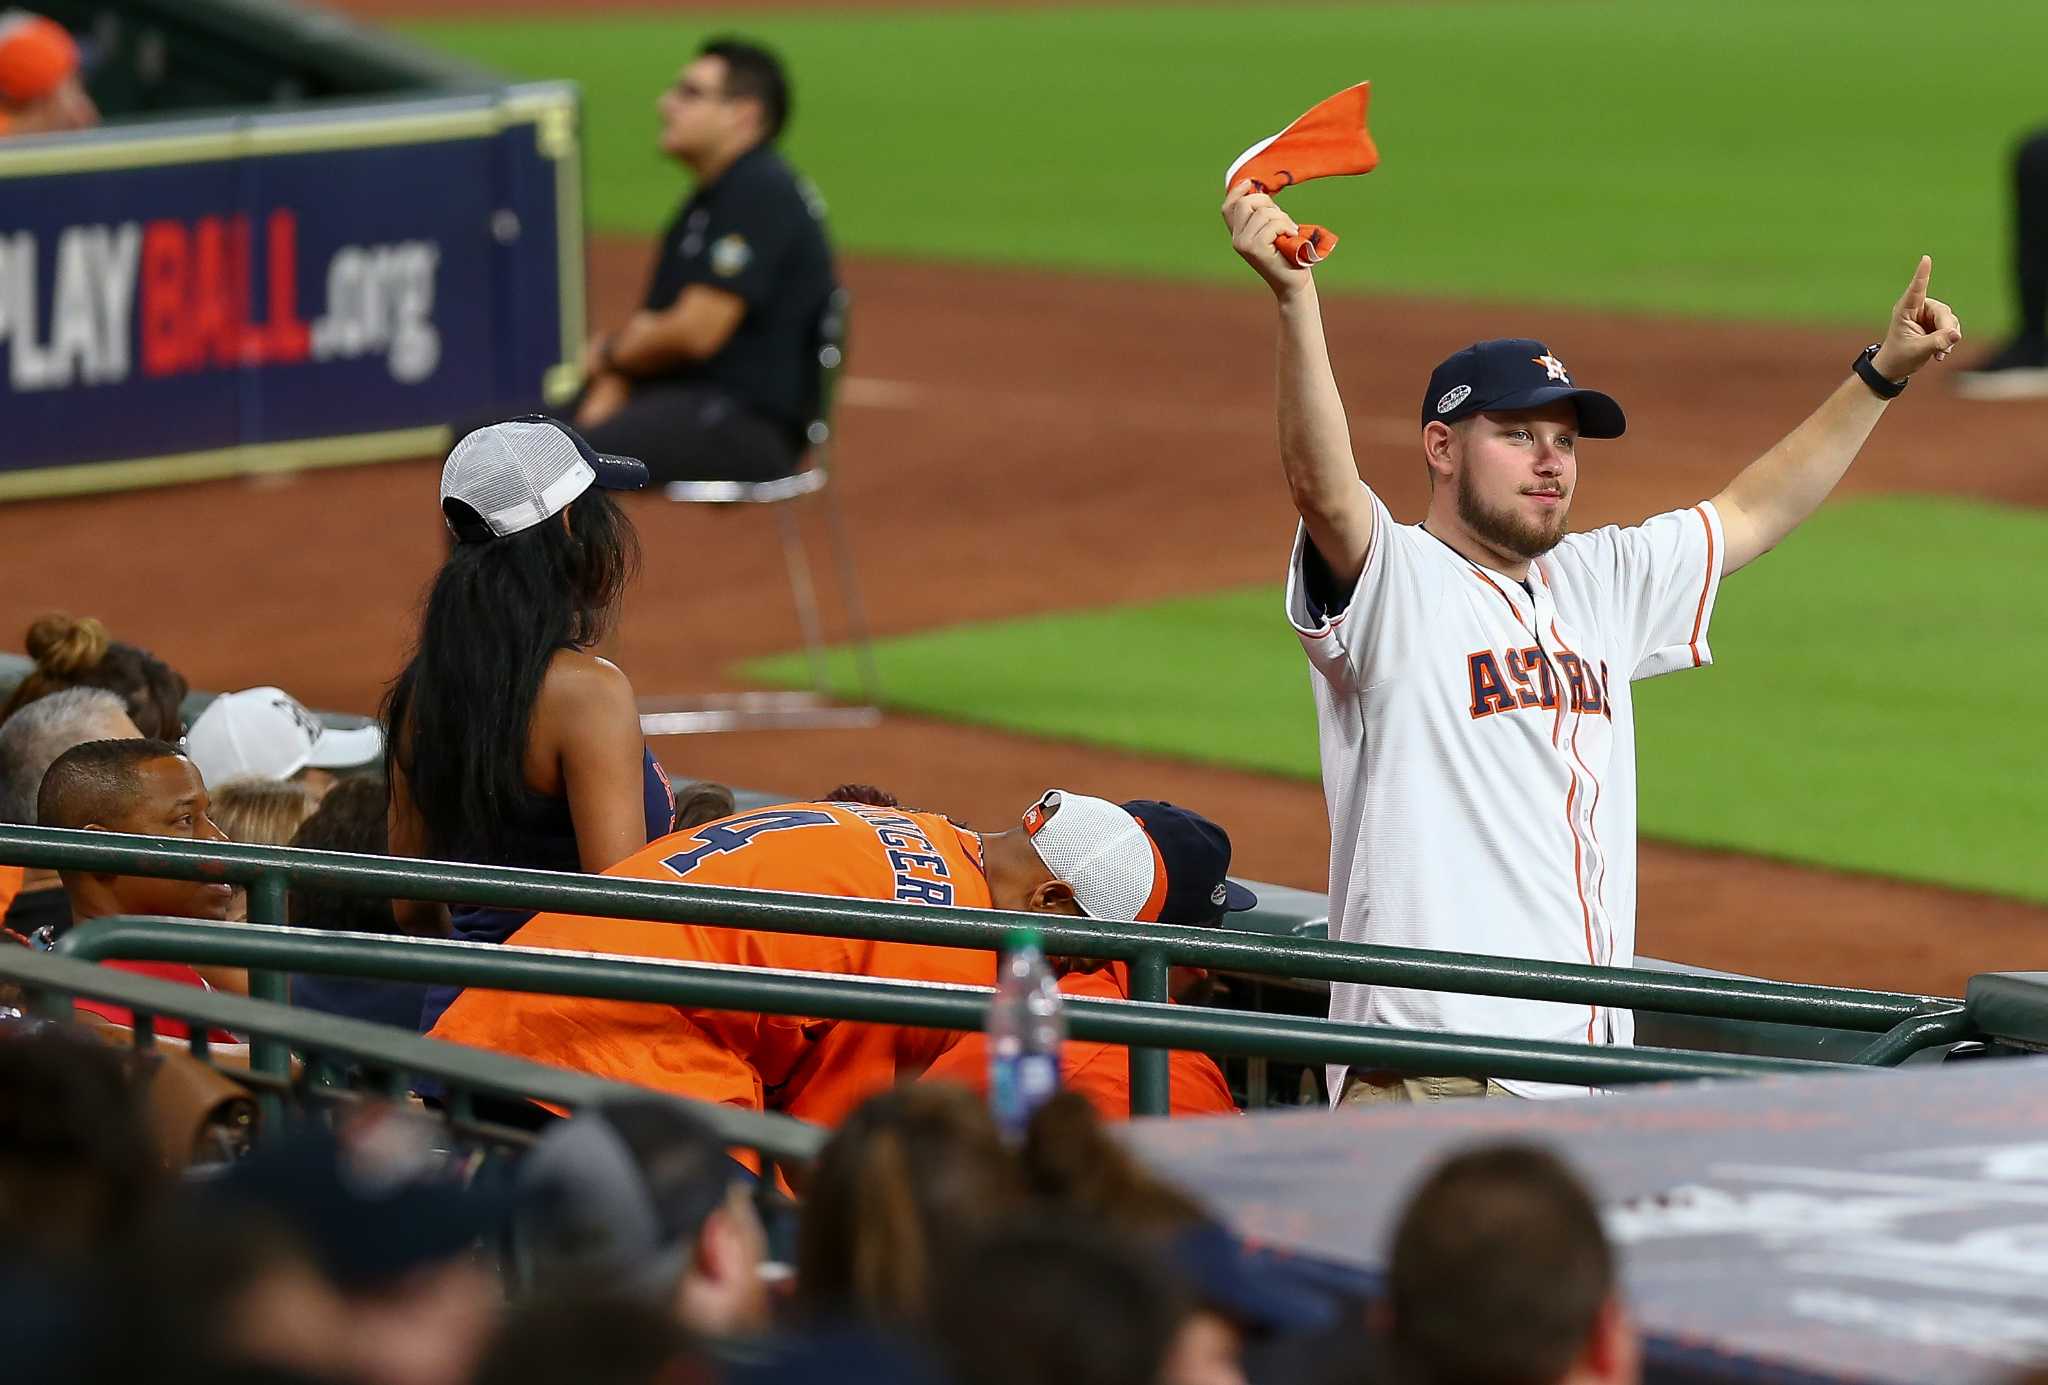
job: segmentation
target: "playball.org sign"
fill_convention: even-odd
[[[151,379],[212,370],[351,360],[373,353],[383,357],[393,380],[409,385],[429,381],[441,359],[433,317],[435,275],[442,247],[429,239],[338,248],[315,279],[326,289],[316,317],[307,318],[300,304],[299,214],[290,208],[271,210],[260,238],[243,214],[66,227],[48,248],[29,230],[0,239],[0,340],[9,352],[8,384],[16,394],[123,383],[136,372]]]
[[[560,207],[562,142],[539,138],[533,123],[467,114],[458,131],[398,108],[390,118],[421,137],[409,142],[357,112],[326,141],[300,117],[280,150],[240,149],[207,158],[219,140],[150,131],[133,136],[136,166],[121,167],[121,146],[93,145],[77,169],[50,168],[50,145],[29,172],[10,175],[11,149],[0,149],[0,493],[58,469],[151,458],[217,475],[253,449],[417,434],[418,430],[540,404],[551,371],[558,377],[582,326],[565,333],[564,308],[581,300],[574,206]],[[76,474],[54,484],[80,489]]]

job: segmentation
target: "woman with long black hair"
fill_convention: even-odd
[[[633,689],[621,669],[592,652],[615,626],[624,592],[637,572],[639,549],[630,521],[607,492],[644,486],[648,475],[640,462],[597,454],[571,428],[538,416],[495,424],[463,437],[448,458],[441,482],[441,509],[456,540],[429,591],[415,650],[383,701],[393,854],[552,870],[599,872],[673,829],[673,796],[666,776],[642,741]],[[531,912],[458,905],[448,919],[454,937],[499,943],[525,922]],[[435,988],[422,1019],[428,1028],[455,995],[455,988]],[[399,922],[413,931],[430,925],[433,911],[400,905]]]

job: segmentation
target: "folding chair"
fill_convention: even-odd
[[[879,684],[871,641],[845,523],[830,482],[831,417],[846,347],[850,294],[840,287],[828,299],[816,325],[816,415],[806,430],[806,449],[800,468],[788,476],[761,482],[713,481],[674,481],[662,487],[666,499],[677,503],[769,506],[778,520],[793,597],[811,671],[811,691],[754,691],[683,698],[662,697],[640,700],[642,734],[656,736],[768,728],[838,728],[872,726],[880,722]],[[823,505],[839,575],[840,595],[861,689],[860,704],[834,704],[828,686],[825,637],[807,546],[791,502],[814,493]]]

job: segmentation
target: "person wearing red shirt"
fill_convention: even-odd
[[[210,818],[207,790],[197,769],[175,746],[152,738],[90,741],[65,751],[46,772],[36,800],[39,825],[216,842],[227,840]],[[116,915],[159,915],[214,921],[225,919],[233,894],[229,884],[70,870],[60,873],[75,923]],[[107,968],[211,989],[195,968],[179,963],[113,961]],[[134,1020],[126,1007],[82,998],[76,1007],[126,1029]],[[183,1022],[166,1016],[156,1026],[159,1036],[182,1039],[189,1034]],[[215,1042],[238,1043],[232,1034],[214,1031]]]

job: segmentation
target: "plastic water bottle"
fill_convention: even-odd
[[[1021,929],[1010,936],[1003,955],[988,1018],[991,1109],[1000,1130],[1010,1141],[1021,1141],[1034,1111],[1058,1090],[1061,1049],[1065,1035],[1062,1002],[1055,975],[1045,959],[1038,933]]]

